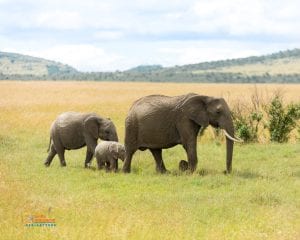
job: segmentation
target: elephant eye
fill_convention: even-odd
[[[105,130],[105,134],[110,134],[110,131],[109,130]]]

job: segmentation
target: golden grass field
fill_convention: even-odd
[[[256,87],[259,93],[265,98],[271,97],[273,93],[279,90],[284,93],[285,101],[289,101],[300,102],[300,85],[294,84],[262,84],[258,85],[250,84],[191,84],[169,83],[131,83],[117,82],[118,83],[107,82],[8,82],[2,81],[1,84],[1,95],[0,106],[5,115],[1,119],[4,123],[3,129],[7,129],[11,130],[8,125],[15,124],[14,128],[19,126],[23,128],[23,124],[19,123],[23,121],[31,127],[35,126],[47,132],[51,122],[60,113],[66,111],[76,111],[85,112],[94,111],[101,115],[111,117],[116,123],[118,127],[118,131],[122,140],[124,131],[124,120],[127,112],[132,103],[137,99],[143,96],[153,94],[162,94],[172,96],[193,92],[205,95],[219,97],[224,97],[230,103],[237,101],[241,101],[245,102],[249,101]]]
[[[0,81],[0,239],[239,239],[300,239],[300,143],[235,145],[233,168],[233,173],[230,177],[222,174],[225,164],[225,148],[223,144],[216,144],[212,141],[198,143],[199,164],[197,173],[189,175],[177,171],[179,159],[186,159],[185,153],[179,146],[165,151],[164,156],[167,168],[172,171],[170,175],[157,175],[154,170],[154,162],[148,151],[138,153],[134,156],[132,173],[127,175],[121,173],[113,174],[83,168],[85,149],[66,152],[67,168],[60,168],[57,156],[49,168],[43,167],[43,161],[47,155],[46,150],[48,146],[50,125],[59,113],[66,111],[95,112],[114,121],[121,143],[124,138],[124,123],[127,111],[135,100],[143,96],[153,94],[178,95],[191,92],[225,98],[230,104],[236,101],[249,102],[255,88],[254,84],[194,84],[172,83],[134,83],[106,82]],[[257,91],[267,99],[280,89],[284,94],[285,102],[300,102],[300,85],[256,84]],[[42,214],[56,218],[57,226],[52,228],[42,227],[24,228],[24,219],[27,214]]]

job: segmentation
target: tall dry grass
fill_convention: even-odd
[[[60,113],[66,111],[95,112],[101,115],[109,117],[116,122],[121,139],[123,139],[124,129],[124,121],[128,110],[133,102],[137,99],[143,96],[153,94],[161,94],[173,96],[193,92],[200,94],[218,97],[223,97],[228,101],[229,105],[233,105],[237,101],[244,104],[250,103],[254,90],[259,92],[265,98],[270,98],[274,92],[280,90],[284,93],[286,101],[300,101],[300,85],[268,84],[255,85],[251,84],[193,84],[171,83],[145,83],[103,82],[37,82],[33,81],[29,82],[22,82],[2,81],[0,84],[0,106],[1,112],[6,114],[1,114],[1,131],[23,128],[24,129],[34,127],[43,131],[47,132],[51,122]]]

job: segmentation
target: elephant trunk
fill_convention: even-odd
[[[119,158],[124,162],[125,158],[125,152],[121,154],[120,154]]]
[[[232,169],[232,163],[233,151],[233,147],[234,141],[228,137],[226,137],[226,173],[231,173]],[[232,121],[231,122],[231,123],[225,130],[230,136],[234,137],[234,129]]]
[[[231,173],[232,169],[232,160],[233,150],[233,146],[234,142],[231,140],[227,138],[226,139],[226,173]]]

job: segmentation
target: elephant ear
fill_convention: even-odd
[[[93,138],[98,139],[99,137],[99,127],[101,123],[101,119],[99,117],[95,116],[90,116],[85,120],[84,121],[84,127],[86,132],[93,136]]]
[[[205,128],[209,125],[209,119],[207,109],[206,107],[208,102],[211,100],[211,97],[198,95],[194,95],[186,100],[183,104],[182,108],[188,118],[195,122],[197,124]]]
[[[113,158],[118,159],[118,148],[117,144],[110,144],[108,148],[109,152],[112,154]]]

